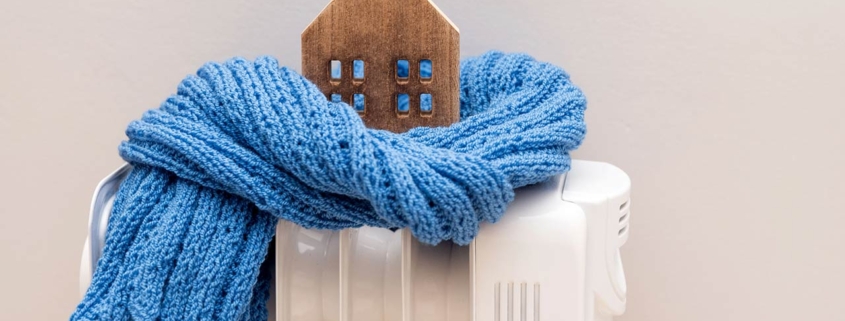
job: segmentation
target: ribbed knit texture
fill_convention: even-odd
[[[569,170],[569,151],[578,147],[585,133],[584,115],[585,99],[563,70],[523,55],[493,52],[461,62],[461,121],[449,127],[413,129],[403,135],[365,128],[355,110],[346,104],[329,102],[316,86],[267,56],[252,62],[237,58],[223,64],[209,63],[180,83],[177,93],[127,127],[128,140],[119,145],[120,155],[135,167],[119,189],[109,223],[105,249],[85,298],[70,319],[77,320],[264,320],[273,263],[264,260],[279,217],[309,228],[340,229],[365,225],[390,228],[409,228],[420,241],[432,244],[448,239],[466,245],[476,236],[480,221],[496,222],[514,196],[514,189]]]

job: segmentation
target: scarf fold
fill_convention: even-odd
[[[307,228],[340,229],[366,225],[387,228],[409,228],[418,240],[432,245],[445,240],[467,245],[477,234],[479,222],[497,222],[514,196],[514,188],[538,182],[569,170],[569,152],[579,146],[586,132],[583,116],[587,100],[562,69],[521,54],[490,53],[461,61],[461,121],[446,128],[416,128],[401,134],[366,128],[354,109],[344,103],[332,103],[309,81],[266,56],[251,62],[237,57],[223,64],[209,63],[181,82],[175,95],[128,126],[128,139],[119,146],[120,155],[135,166],[118,191],[108,226],[105,249],[85,298],[70,319],[74,320],[266,320],[272,263],[265,259],[278,219],[288,220]]]

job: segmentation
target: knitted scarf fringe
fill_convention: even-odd
[[[401,134],[366,128],[354,109],[343,103],[329,102],[315,85],[266,56],[251,62],[237,57],[223,64],[209,63],[180,83],[177,93],[130,125],[126,132],[129,139],[119,146],[120,155],[135,166],[118,191],[108,226],[105,249],[87,293],[70,320],[266,320],[272,262],[265,260],[278,218],[288,220],[307,228],[338,229],[364,226],[410,229],[418,240],[432,245],[445,240],[467,245],[477,234],[479,223],[497,221],[513,198],[514,188],[538,182],[569,170],[569,152],[579,146],[586,132],[583,116],[587,100],[562,69],[521,54],[490,53],[461,61],[460,122],[445,128],[416,128]]]

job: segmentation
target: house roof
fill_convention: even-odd
[[[407,0],[403,1],[388,1],[386,2],[401,5],[407,1],[423,1],[428,3],[451,27],[457,32],[459,32],[459,29],[451,20],[433,1],[429,0]],[[331,0],[309,24],[304,30],[303,33],[304,35],[315,24],[319,17],[325,14],[331,8],[334,3],[348,1],[379,1],[377,0]]]

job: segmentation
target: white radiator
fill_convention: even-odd
[[[630,206],[630,180],[623,171],[607,163],[573,160],[571,171],[540,184],[520,188],[500,223],[482,225],[478,236],[470,246],[458,246],[449,242],[428,246],[415,241],[409,233],[369,227],[334,231],[304,229],[287,222],[279,223],[276,239],[276,274],[275,291],[270,303],[271,316],[279,321],[542,321],[605,321],[625,312],[626,283],[619,250],[629,236]],[[84,294],[103,247],[108,216],[118,187],[131,167],[126,165],[102,181],[95,192],[89,223],[89,234],[83,254],[80,277],[80,291]]]

